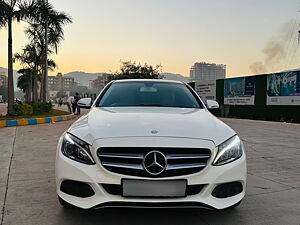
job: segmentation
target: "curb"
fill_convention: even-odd
[[[49,123],[67,121],[73,119],[75,116],[71,114],[70,115],[58,116],[53,117],[37,118],[24,119],[0,121],[0,128],[3,127],[7,127],[22,126],[33,125]]]

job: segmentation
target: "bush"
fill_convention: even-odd
[[[48,103],[38,102],[39,103],[34,103],[31,105],[33,109],[33,114],[36,115],[42,114],[45,113],[50,113],[52,109],[53,108],[52,103]]]
[[[53,107],[51,103],[42,103],[38,102],[40,103],[34,103],[30,105],[26,104],[21,105],[19,104],[15,104],[14,107],[15,115],[18,116],[19,116],[38,115],[46,113],[50,113],[51,112]]]
[[[15,104],[14,107],[15,114],[18,116],[28,115],[32,115],[33,113],[33,107],[31,105],[25,104],[23,105]]]

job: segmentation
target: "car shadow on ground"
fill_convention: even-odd
[[[105,208],[94,210],[68,209],[61,209],[61,217],[64,221],[64,224],[101,224],[110,225],[114,224],[148,225],[171,224],[176,225],[191,224],[195,224],[199,225],[204,224],[232,224],[233,217],[235,221],[243,221],[242,215],[240,215],[238,209],[216,210],[210,210],[195,208],[179,208],[173,209],[164,208],[160,209],[150,208]]]

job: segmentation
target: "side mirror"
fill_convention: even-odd
[[[213,100],[207,100],[206,104],[208,109],[218,109],[219,107],[219,106],[218,102],[217,102]]]
[[[77,103],[80,108],[90,109],[92,104],[92,99],[90,98],[83,98],[79,100],[78,103]]]

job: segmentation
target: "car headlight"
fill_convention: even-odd
[[[79,162],[90,165],[94,165],[96,163],[95,162],[90,152],[89,144],[72,135],[68,133],[66,133],[63,139],[62,148],[62,153],[67,157],[78,162]]]
[[[234,161],[238,159],[243,155],[243,151],[244,147],[242,142],[238,136],[236,135],[224,142],[218,146],[218,152],[213,162],[213,165],[216,166],[220,166]]]

